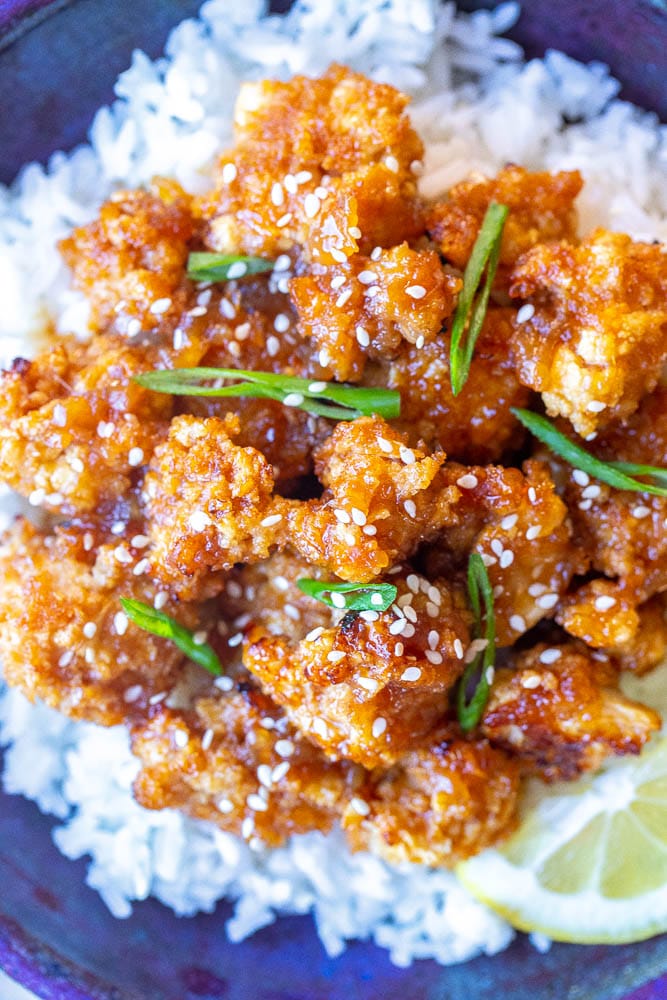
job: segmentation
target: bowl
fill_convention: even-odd
[[[502,955],[444,968],[425,960],[405,970],[391,965],[385,952],[367,943],[353,943],[340,959],[327,959],[309,918],[287,917],[237,946],[228,941],[223,927],[230,908],[221,904],[214,915],[182,920],[153,900],[138,904],[130,920],[116,921],[85,882],[85,862],[70,862],[58,853],[49,835],[54,821],[40,814],[32,803],[0,793],[0,967],[39,996],[53,1000],[346,1000],[406,1000],[497,1000],[659,1000],[667,995],[667,977],[655,979],[667,969],[667,936],[632,945],[609,948],[556,945],[541,955],[522,936]],[[113,81],[129,62],[132,49],[139,46],[154,57],[160,53],[170,27],[198,10],[197,0],[0,0],[0,103],[3,132],[0,148],[0,179],[10,181],[25,160],[44,160],[57,148],[68,149],[83,139],[95,109],[112,98]],[[531,0],[512,34],[532,54],[557,46],[578,58],[606,60],[624,84],[624,95],[667,117],[667,14],[660,0],[588,0]],[[494,5],[461,0],[464,9]],[[290,5],[284,2],[272,5],[277,11]]]

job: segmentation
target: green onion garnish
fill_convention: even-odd
[[[454,315],[451,334],[450,361],[450,377],[453,394],[458,395],[467,380],[474,350],[486,312],[490,293],[498,264],[503,228],[510,209],[506,206],[491,201],[486,212],[463,275],[463,285]],[[486,277],[482,290],[478,293],[478,289],[486,267]]]
[[[659,496],[667,497],[667,487],[643,482],[632,475],[642,475],[667,484],[667,470],[662,468],[623,462],[604,462],[596,457],[562,433],[545,417],[520,408],[512,408],[512,412],[523,425],[539,440],[570,465],[617,489],[638,492],[645,492]]]
[[[157,370],[135,376],[134,380],[146,388],[175,395],[218,397],[240,397],[269,398],[290,406],[297,407],[307,412],[336,420],[352,420],[360,416],[376,414],[389,420],[400,416],[400,392],[390,389],[358,387],[332,382],[317,381],[273,373],[221,368],[196,367],[171,370]],[[222,386],[220,380],[235,379],[235,384]]]
[[[296,581],[298,587],[305,594],[331,607],[343,610],[354,611],[386,611],[396,599],[398,589],[394,585],[384,583],[380,584],[334,583],[307,578],[301,578]]]
[[[120,602],[125,613],[132,622],[144,630],[157,636],[169,639],[190,659],[218,677],[223,672],[221,663],[213,648],[207,643],[196,643],[192,632],[168,615],[139,600],[121,597]]]
[[[486,567],[481,556],[475,552],[469,557],[467,580],[470,605],[474,615],[473,638],[478,639],[482,637],[482,619],[485,623],[484,635],[487,645],[466,668],[459,682],[457,694],[458,719],[464,732],[468,732],[476,726],[481,718],[488,699],[495,658],[495,619],[493,603],[493,591]],[[468,701],[467,695],[468,686],[477,675],[475,690]],[[480,594],[484,605],[484,614],[481,610]]]
[[[187,265],[187,277],[195,281],[210,282],[224,281],[241,278],[270,271],[274,268],[274,262],[263,258],[251,256],[202,252],[189,253]]]

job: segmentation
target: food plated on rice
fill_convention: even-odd
[[[661,377],[667,355],[667,257],[649,230],[628,235],[594,217],[604,215],[575,167],[533,162],[474,169],[438,149],[438,93],[416,105],[414,123],[402,91],[337,63],[318,74],[243,83],[234,112],[235,137],[197,192],[152,170],[139,187],[121,186],[58,243],[74,287],[46,348],[7,367],[0,406],[0,474],[29,508],[9,526],[3,543],[0,642],[6,684],[80,722],[55,724],[92,746],[107,726],[139,807],[125,800],[128,819],[151,810],[177,810],[180,837],[206,838],[231,860],[211,865],[209,893],[188,883],[188,871],[154,856],[146,871],[118,874],[106,858],[103,806],[78,800],[78,849],[62,834],[63,848],[99,854],[96,882],[119,915],[151,886],[183,913],[209,906],[224,890],[242,897],[235,932],[240,937],[279,911],[304,910],[300,856],[339,858],[400,884],[432,882],[453,908],[466,893],[448,870],[497,846],[459,869],[464,883],[520,926],[570,940],[632,940],[665,929],[665,749],[658,706],[665,651],[667,396]],[[334,952],[353,933],[373,933],[402,961],[427,953],[447,962],[507,942],[510,930],[480,905],[459,940],[454,912],[434,932],[423,913],[401,925],[396,905],[362,930],[332,921],[321,933]],[[8,692],[4,723],[28,709]],[[472,95],[448,110],[461,116]],[[629,756],[617,772],[606,763]]]

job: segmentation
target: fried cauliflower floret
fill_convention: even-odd
[[[452,867],[460,861],[496,843],[511,832],[515,824],[519,777],[517,763],[483,740],[473,742],[443,738],[410,752],[393,768],[385,772],[373,772],[370,787],[352,801],[343,818],[343,826],[354,850],[369,850],[392,863],[412,862],[439,867]]]
[[[291,727],[279,709],[262,693],[245,684],[241,690],[212,694],[197,701],[193,711],[173,711],[159,705],[150,720],[133,728],[132,749],[143,765],[134,785],[134,795],[140,804],[149,809],[176,808],[250,840],[255,838],[277,847],[293,834],[313,830],[329,831],[338,813],[343,810],[360,776],[353,765],[333,763]]]
[[[667,358],[667,256],[658,245],[634,243],[627,235],[597,230],[577,248],[565,243],[536,246],[520,259],[512,274],[510,295],[528,300],[535,310],[530,318],[516,325],[514,348],[519,381],[541,393],[549,415],[567,417],[579,435],[588,436],[615,419],[625,419],[635,411],[641,399],[655,387]]]
[[[305,559],[334,573],[344,581],[367,582],[381,575],[395,563],[413,552],[421,542],[436,535],[443,525],[452,522],[451,505],[458,495],[457,487],[444,485],[438,480],[438,471],[444,460],[444,454],[425,455],[422,450],[407,448],[405,436],[397,433],[380,417],[367,417],[339,424],[315,455],[316,472],[325,489],[320,499],[293,505],[288,514],[290,543]]]
[[[493,743],[520,759],[524,772],[537,774],[547,780],[572,780],[585,771],[596,770],[608,755],[637,754],[653,732],[660,728],[660,717],[653,711],[626,698],[617,689],[617,673],[606,657],[592,658],[583,645],[575,644],[552,647],[541,644],[515,657],[512,667],[497,671],[481,724],[481,732]]]
[[[318,353],[340,381],[358,381],[362,375],[366,357],[394,356],[403,341],[422,346],[436,337],[455,308],[455,298],[462,280],[445,272],[435,251],[412,251],[405,242],[398,246],[380,252],[372,259],[357,255],[350,262],[294,278],[290,283],[290,293],[298,315],[301,334],[312,339]]]
[[[211,249],[274,256],[296,244],[305,248],[309,258],[327,265],[342,261],[360,249],[367,254],[377,245],[390,246],[424,231],[411,164],[422,156],[423,147],[404,112],[408,99],[389,85],[375,83],[340,66],[334,66],[316,81],[299,75],[288,82],[266,81],[244,85],[239,96],[235,116],[237,145],[220,163],[219,181],[213,193],[200,200],[199,211],[209,226],[206,240]]]
[[[11,369],[0,374],[0,478],[34,504],[63,514],[88,513],[105,503],[112,503],[127,492],[158,442],[165,434],[172,407],[170,398],[139,387],[132,377],[144,369],[141,356],[102,341],[89,350],[66,340],[33,361],[15,360]]]
[[[507,286],[510,271],[520,256],[537,244],[563,240],[575,240],[578,217],[573,202],[584,184],[578,171],[566,171],[553,174],[546,172],[529,172],[515,164],[501,170],[495,178],[474,176],[457,184],[451,189],[447,201],[432,206],[427,219],[427,228],[447,260],[463,270],[469,259],[486,211],[492,201],[507,206],[509,213],[503,231],[497,281],[502,286]]]
[[[133,319],[146,329],[154,328],[160,315],[183,307],[185,292],[182,288],[189,243],[194,231],[189,198],[176,182],[159,179],[153,181],[147,190],[117,191],[102,207],[96,220],[78,229],[60,243],[60,249],[67,264],[72,268],[74,286],[85,293],[91,305],[91,326],[99,331],[113,325],[118,332],[133,335]],[[160,303],[157,311],[150,310],[154,303]]]
[[[152,572],[186,600],[203,599],[221,591],[225,573],[236,563],[264,559],[281,538],[281,523],[288,503],[273,494],[273,474],[264,457],[253,447],[240,448],[231,439],[239,430],[239,419],[229,414],[225,419],[181,416],[172,420],[167,440],[156,450],[144,483],[144,494],[152,547],[150,555]]]
[[[463,596],[440,581],[434,584],[415,574],[391,578],[398,588],[397,603],[385,612],[346,613],[338,625],[316,628],[297,644],[292,643],[287,635],[271,636],[260,630],[251,633],[243,653],[243,663],[275,702],[284,707],[292,723],[332,759],[350,759],[369,768],[393,762],[431,730],[447,711],[447,695],[463,670],[463,654],[468,642],[468,617]]]
[[[451,459],[469,463],[496,462],[507,449],[520,445],[523,435],[522,429],[509,408],[527,406],[530,391],[518,382],[509,349],[513,330],[511,319],[514,314],[510,309],[490,308],[487,312],[466,385],[456,397],[452,394],[450,376],[450,339],[446,332],[422,346],[405,345],[395,360],[378,372],[377,383],[401,391],[401,418],[393,424],[407,434],[412,444],[423,440],[431,447],[444,449]]]
[[[21,519],[6,536],[0,550],[0,571],[4,580],[0,593],[0,648],[6,680],[32,700],[39,698],[70,716],[112,726],[145,709],[150,697],[168,690],[179,680],[184,656],[169,640],[158,638],[129,623],[120,606],[119,597],[131,597],[152,605],[159,589],[145,574],[135,575],[134,570],[145,557],[142,537],[130,532],[115,538],[91,525],[86,528],[60,527],[50,536]],[[198,610],[180,607],[167,592],[162,608],[189,628],[199,626]]]

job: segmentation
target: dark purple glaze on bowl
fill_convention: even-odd
[[[128,921],[115,921],[96,894],[85,885],[85,861],[70,862],[58,853],[49,836],[53,822],[25,800],[0,793],[0,966],[44,1000],[337,1000],[631,1000],[667,1000],[667,976],[656,980],[667,968],[667,936],[638,944],[612,948],[557,945],[541,956],[522,937],[504,954],[444,969],[427,960],[407,970],[392,966],[385,952],[367,943],[354,943],[340,959],[327,959],[309,918],[285,918],[239,945],[229,944],[223,928],[231,907],[222,904],[215,913],[182,920],[153,900],[141,903]],[[113,80],[128,64],[132,48],[139,45],[153,57],[161,52],[169,27],[197,11],[201,0],[0,0],[0,179],[11,180],[22,163],[33,158],[44,160],[56,148],[70,148],[83,138],[96,107],[112,98]],[[625,85],[625,94],[667,116],[667,16],[643,0],[524,0],[524,13],[512,36],[540,54],[547,47],[559,47],[580,58],[607,60]],[[461,0],[465,8],[495,5]],[[275,0],[274,9],[285,9],[287,0]]]

